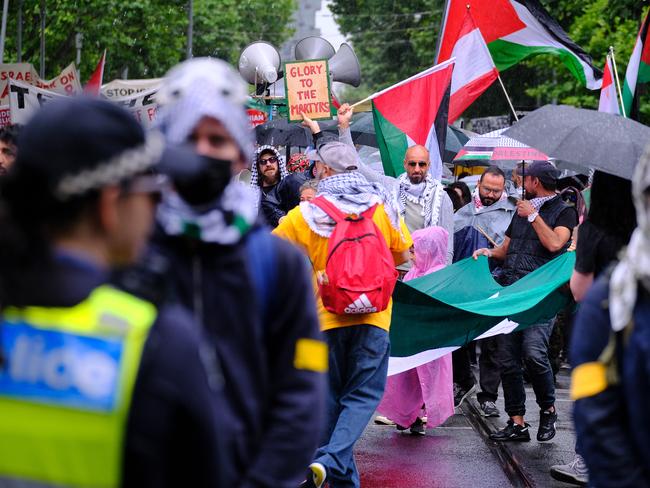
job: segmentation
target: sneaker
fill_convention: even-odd
[[[326,469],[321,463],[315,462],[310,464],[307,472],[306,479],[299,486],[299,488],[321,488],[324,484],[326,477]]]
[[[414,423],[410,426],[410,432],[411,434],[424,436],[425,434],[425,425],[421,418],[417,418]]]
[[[555,424],[557,420],[557,412],[544,411],[540,411],[540,420],[539,427],[537,433],[537,440],[541,442],[551,440],[555,436],[556,432]]]
[[[472,385],[469,389],[465,389],[458,385],[454,383],[454,407],[459,408],[463,401],[472,393],[476,390],[476,384]]]
[[[485,417],[499,417],[500,413],[494,402],[490,401],[485,401],[480,404],[481,413]]]
[[[507,441],[526,442],[530,441],[529,424],[527,423],[523,426],[516,424],[510,419],[507,423],[506,427],[489,435],[490,439],[496,441]]]
[[[392,426],[397,425],[393,421],[386,417],[385,416],[377,415],[374,419],[374,423],[377,425],[385,425]]]
[[[555,465],[550,467],[550,474],[553,479],[567,483],[570,483],[582,486],[586,486],[588,483],[588,470],[584,460],[580,455],[576,454],[572,462],[565,465]]]

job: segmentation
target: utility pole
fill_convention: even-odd
[[[76,60],[77,74],[77,75],[80,80],[80,71],[81,55],[81,51],[83,43],[83,34],[78,32],[75,35]]]
[[[193,39],[193,25],[194,21],[193,14],[193,0],[188,0],[188,23],[187,38],[187,42],[186,59],[190,59],[192,57]]]
[[[22,62],[22,44],[23,22],[23,0],[19,0],[18,4],[17,25],[17,61],[18,63]]]
[[[8,0],[4,0],[3,2],[2,21],[0,29],[0,63],[4,63],[4,55],[6,35],[6,28],[8,12]]]
[[[43,80],[45,77],[45,31],[46,21],[45,17],[46,15],[46,11],[45,0],[41,0],[40,7],[40,15],[41,19],[40,28],[40,76]]]

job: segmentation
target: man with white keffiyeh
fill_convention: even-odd
[[[368,180],[379,183],[389,192],[393,193],[400,205],[400,211],[410,232],[432,226],[439,226],[448,231],[447,264],[452,264],[454,249],[454,216],[453,205],[441,182],[433,178],[429,172],[430,166],[430,156],[426,147],[419,145],[414,145],[407,149],[404,159],[404,168],[405,172],[396,178],[379,174],[358,160],[359,173],[363,174]],[[338,109],[339,139],[353,146],[350,129],[349,129],[353,110],[348,104],[344,104]]]
[[[309,468],[307,478],[301,487],[322,487],[326,479],[331,486],[359,487],[359,476],[353,457],[353,448],[373,414],[381,399],[385,386],[389,354],[389,330],[392,311],[392,302],[380,312],[339,315],[329,312],[318,298],[318,306],[321,325],[329,350],[329,379],[330,383],[329,420],[326,430],[328,437],[321,444]],[[412,240],[392,198],[379,184],[370,182],[357,171],[357,154],[353,147],[338,140],[317,145],[318,160],[315,164],[314,174],[319,179],[318,194],[346,214],[360,214],[375,206],[372,219],[392,254],[396,265],[406,261]],[[306,201],[289,212],[273,233],[298,245],[305,250],[317,279],[322,279],[328,258],[329,240],[335,225],[334,220],[316,204]],[[309,121],[313,134],[321,134],[317,122]]]
[[[589,290],[581,304],[574,324],[570,354],[574,368],[572,374],[571,394],[575,401],[574,414],[578,446],[589,470],[589,486],[650,487],[650,425],[646,420],[650,404],[650,152],[648,147],[638,164],[632,182],[632,190],[638,224],[627,247],[619,255],[620,260],[611,273],[604,272]]]

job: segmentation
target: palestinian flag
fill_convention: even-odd
[[[450,89],[454,62],[446,62],[429,69],[380,92],[372,100],[373,120],[385,174],[394,177],[404,172],[403,162],[405,153],[408,147],[419,144],[429,148],[431,162],[430,173],[435,179],[440,179],[442,172],[442,155],[445,147]]]
[[[450,104],[449,109],[449,123],[453,122],[498,78],[498,73],[481,33],[475,23],[469,10],[468,10],[455,42],[451,57],[457,59],[452,79]]]
[[[391,351],[388,374],[393,375],[419,366],[448,353],[476,339],[523,329],[554,317],[570,300],[560,289],[570,280],[575,262],[575,252],[568,252],[563,254],[509,286],[503,287],[494,281],[485,256],[475,260],[470,257],[428,275],[406,282],[398,282],[393,294],[393,307],[390,331]]]
[[[538,0],[447,0],[446,12],[443,24],[437,63],[451,58],[457,35],[464,20],[468,5],[475,21],[482,34],[498,70],[502,71],[533,55],[542,54],[551,54],[559,56],[568,69],[589,89],[600,89],[602,72],[593,66],[591,57],[580,47],[574,43],[556,21],[547,13]]]
[[[648,13],[645,18],[638,35],[634,49],[627,67],[624,85],[622,95],[625,113],[628,117],[631,112],[637,85],[647,83],[650,79],[650,39],[648,39],[650,18],[650,13]]]
[[[106,56],[106,51],[105,49],[97,65],[95,70],[86,84],[84,88],[84,93],[90,95],[99,96],[103,80],[103,76],[105,64]]]
[[[607,55],[605,68],[603,78],[600,98],[599,103],[598,111],[617,115],[620,114],[618,99],[616,91],[616,85],[614,81],[611,56]]]

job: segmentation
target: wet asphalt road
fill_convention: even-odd
[[[542,488],[564,488],[574,486],[553,480],[547,472],[551,465],[570,462],[573,458],[575,438],[571,418],[571,403],[568,397],[569,370],[562,370],[558,376],[556,390],[558,417],[556,437],[547,443],[539,443],[535,439],[539,418],[539,411],[530,385],[526,385],[527,397],[527,420],[531,425],[531,441],[527,443],[507,443],[504,451],[485,438],[485,432],[503,427],[507,419],[503,409],[503,397],[501,391],[497,405],[502,412],[499,418],[486,419],[475,416],[470,418],[473,408],[466,404],[441,426],[428,430],[424,437],[397,432],[394,427],[369,424],[364,434],[357,444],[355,457],[361,476],[361,485],[365,488],[497,488],[515,486],[532,486]],[[509,467],[503,459],[503,451],[521,475],[506,476],[506,471]],[[478,408],[474,395],[471,400]]]

